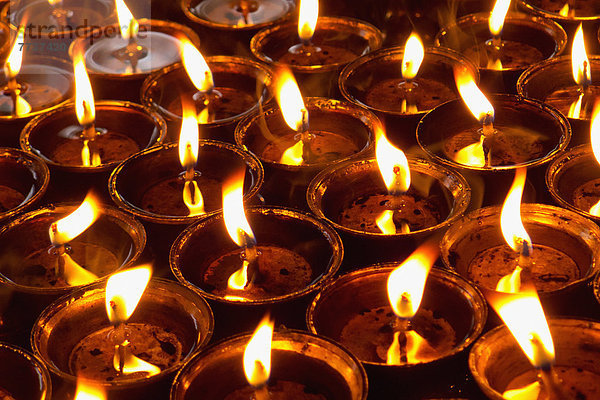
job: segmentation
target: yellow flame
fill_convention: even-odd
[[[51,243],[56,246],[63,245],[77,237],[96,221],[100,214],[100,204],[98,200],[92,193],[88,194],[80,206],[70,214],[63,218],[51,224],[49,232]]]
[[[89,140],[85,139],[83,142],[81,154],[82,160],[82,165],[87,167],[92,166],[96,166],[101,165],[101,158],[99,152],[91,151],[89,145]]]
[[[576,31],[573,41],[572,50],[572,71],[574,80],[578,85],[589,84],[591,81],[591,68],[585,47],[584,35],[582,28],[582,24],[580,24]]]
[[[240,247],[247,245],[245,235],[254,241],[254,235],[252,230],[245,215],[243,200],[243,187],[245,171],[234,174],[225,184],[223,190],[223,216],[227,231],[232,240]]]
[[[477,86],[473,77],[465,68],[456,68],[454,72],[456,84],[461,97],[473,115],[479,122],[483,123],[486,118],[494,118],[494,110],[493,106]]]
[[[86,69],[84,53],[77,48],[73,57],[74,59],[75,92],[75,107],[76,115],[80,125],[85,125],[93,123],[95,119],[95,108],[94,97],[89,77]]]
[[[489,21],[489,28],[492,35],[497,36],[502,32],[503,27],[505,18],[507,14],[511,1],[512,0],[497,0],[493,8]]]
[[[590,128],[591,144],[592,150],[597,162],[600,163],[600,101],[597,101],[592,114],[591,129]],[[596,216],[600,216],[600,201],[599,201],[589,209],[589,213]]]
[[[29,113],[32,109],[30,104],[22,97],[18,93],[16,97],[16,101],[15,114],[18,116],[22,116]]]
[[[60,5],[62,2],[62,0],[48,0],[48,3],[51,5],[49,6],[55,7],[53,6]]]
[[[180,162],[183,168],[187,169],[192,168],[196,165],[199,147],[199,129],[197,123],[195,111],[192,105],[184,102],[183,107],[183,115],[178,148],[178,153]]]
[[[522,267],[517,266],[512,273],[504,276],[500,279],[496,287],[496,291],[507,293],[519,293],[521,286],[521,277]]]
[[[522,222],[520,211],[521,207],[521,200],[526,179],[526,168],[518,168],[515,172],[515,177],[512,185],[506,198],[501,211],[500,220],[501,229],[503,236],[507,243],[514,251],[521,252],[524,242],[531,244],[531,239],[526,230]]]
[[[74,400],[105,400],[107,397],[104,388],[98,385],[95,385],[78,377],[77,381],[77,385]]]
[[[502,395],[503,398],[507,400],[537,400],[541,391],[541,387],[540,382],[536,381],[524,387],[505,391]]]
[[[25,26],[21,25],[17,32],[16,38],[9,55],[4,65],[4,72],[7,79],[13,79],[16,77],[20,70],[22,63],[24,44],[24,32]]]
[[[123,0],[115,0],[117,14],[121,36],[125,39],[136,38],[139,30],[139,25],[137,21],[133,16],[131,12]]]
[[[118,350],[120,346],[115,345],[115,351],[113,359],[113,366],[115,370],[120,371],[120,363],[123,361],[123,374],[130,374],[138,372],[145,372],[149,376],[157,375],[161,372],[160,368],[137,357],[131,352],[129,340],[124,342],[124,353],[123,360],[121,358],[120,352]]]
[[[420,353],[425,350],[430,354],[434,351],[430,344],[423,337],[413,330],[409,330],[404,332],[406,336],[406,363],[413,363],[424,362],[429,359],[421,356]],[[400,332],[395,332],[393,341],[387,352],[386,364],[391,365],[401,365],[405,363],[401,361],[399,338]]]
[[[304,41],[307,41],[311,39],[314,33],[318,18],[318,12],[319,4],[318,0],[301,0],[299,7],[298,32],[300,39]]]
[[[81,266],[76,262],[67,254],[60,255],[64,261],[64,269],[62,275],[68,285],[72,286],[76,286],[91,283],[97,280],[98,276],[91,272]]]
[[[516,294],[496,292],[487,292],[488,301],[504,322],[534,367],[539,368],[548,366],[554,362],[554,346],[548,325],[537,293],[533,287],[526,287]]]
[[[303,151],[304,147],[303,142],[300,140],[293,145],[288,148],[284,151],[280,160],[280,163],[288,165],[301,165],[303,162]]]
[[[207,214],[204,208],[204,200],[201,192],[196,181],[192,180],[193,181],[187,181],[184,183],[183,196],[184,205],[185,204],[189,211],[189,216],[195,216]]]
[[[573,101],[573,102],[570,106],[568,114],[568,117],[577,119],[581,117],[581,111],[584,95],[584,93],[580,93],[577,100]]]
[[[388,141],[382,128],[378,127],[376,130],[377,135],[376,140],[376,157],[380,172],[389,193],[402,193],[407,191],[410,187],[411,181],[409,166],[407,158],[403,151],[395,147]]]
[[[395,224],[393,220],[393,210],[384,210],[379,216],[376,220],[376,224],[383,234],[389,235],[396,234],[396,228]]]
[[[412,318],[417,311],[421,302],[426,281],[429,272],[438,255],[439,250],[437,246],[432,243],[425,243],[416,250],[398,267],[391,272],[387,281],[387,286],[388,298],[395,314],[401,318]]]
[[[483,148],[483,144],[484,136],[482,135],[479,142],[474,143],[465,147],[460,150],[455,154],[454,159],[457,163],[464,165],[476,167],[483,167],[486,165],[485,154]]]
[[[182,52],[181,56],[184,67],[190,79],[196,88],[198,90],[202,92],[210,92],[214,87],[213,75],[206,61],[198,49],[187,39],[181,39]]]
[[[568,3],[569,2],[565,3],[563,7],[559,10],[559,15],[563,16],[564,17],[568,17],[570,12],[570,8]]]
[[[402,75],[404,79],[413,79],[417,74],[424,58],[424,47],[419,37],[416,33],[412,33],[406,41],[402,63]]]
[[[111,275],[107,281],[106,287],[105,300],[106,309],[109,320],[114,324],[122,323],[126,322],[133,313],[137,306],[149,282],[151,274],[151,268],[147,265],[136,267]]]
[[[288,69],[283,69],[276,78],[276,99],[280,107],[284,120],[289,127],[295,131],[301,130],[307,111],[302,96],[292,73]]]
[[[270,317],[266,315],[254,332],[244,351],[243,362],[244,371],[246,378],[250,385],[257,387],[264,385],[268,380],[270,374],[271,364],[271,344],[274,324]]]
[[[248,269],[249,263],[245,259],[241,268],[229,276],[228,281],[228,288],[235,290],[244,290],[248,283]]]
[[[489,58],[488,61],[487,65],[487,69],[491,69],[494,70],[499,71],[503,69],[503,67],[502,63],[500,59],[495,59]]]

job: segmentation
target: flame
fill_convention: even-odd
[[[491,15],[489,19],[489,28],[492,35],[497,36],[501,34],[503,27],[505,18],[507,14],[511,1],[512,0],[497,0],[493,8]]]
[[[149,282],[151,274],[151,268],[147,265],[137,267],[133,268],[111,275],[107,281],[106,286],[105,302],[107,314],[109,319],[113,324],[125,323],[133,313],[137,306]]]
[[[281,110],[284,120],[289,127],[295,131],[299,131],[301,130],[306,118],[307,112],[302,96],[292,73],[288,70],[284,68],[277,77],[276,90],[276,98]]]
[[[229,276],[228,281],[228,288],[235,290],[244,290],[248,284],[248,268],[249,264],[247,260],[243,260],[243,264],[241,268]]]
[[[76,115],[80,125],[87,125],[93,123],[95,120],[95,108],[94,97],[89,77],[86,68],[84,54],[80,49],[77,49],[74,55],[74,66],[75,86],[76,90],[75,97],[75,107]]]
[[[24,33],[25,26],[21,25],[18,30],[16,38],[9,55],[4,65],[4,72],[7,79],[14,79],[19,72],[22,64],[23,53]]]
[[[183,168],[192,168],[196,165],[199,147],[199,130],[197,125],[195,112],[190,104],[184,103],[183,106],[183,116],[178,148],[179,159]]]
[[[393,220],[393,214],[394,214],[393,210],[384,210],[376,220],[376,224],[383,234],[390,235],[396,234],[396,228],[395,224]]]
[[[91,383],[80,378],[78,378],[77,381],[76,394],[75,392],[74,400],[106,400],[107,397],[104,388],[98,385],[94,385]]]
[[[255,387],[259,387],[267,383],[270,374],[271,362],[271,344],[274,324],[269,315],[266,315],[254,332],[244,351],[243,362],[244,372],[250,385]]]
[[[312,37],[314,33],[318,18],[318,12],[319,4],[318,0],[301,0],[299,6],[298,32],[299,36],[302,41],[309,41]]]
[[[99,215],[100,204],[98,200],[92,193],[88,194],[80,206],[70,214],[63,218],[51,224],[49,231],[50,240],[53,245],[58,246],[66,244],[81,234],[96,221]]]
[[[139,29],[139,25],[137,21],[133,16],[131,12],[123,0],[115,0],[117,14],[121,35],[123,39],[135,39],[138,33]]]
[[[53,7],[58,5],[60,6],[62,2],[62,0],[47,0],[49,4],[49,5]]]
[[[591,145],[596,161],[600,163],[600,101],[596,101],[592,115],[591,130]],[[599,201],[589,209],[589,213],[595,216],[600,216],[600,201]]]
[[[572,71],[575,82],[579,85],[585,85],[591,83],[591,69],[588,57],[586,52],[582,24],[580,24],[576,31],[573,41],[572,52]]]
[[[304,146],[303,142],[300,140],[293,145],[289,147],[284,151],[280,160],[280,163],[288,165],[300,165],[304,162],[303,157]]]
[[[573,102],[570,106],[568,113],[568,118],[575,118],[577,119],[581,117],[581,111],[584,95],[584,93],[580,93],[577,100]]]
[[[503,205],[501,212],[500,219],[501,230],[505,240],[512,249],[517,252],[522,252],[524,245],[531,244],[531,239],[523,225],[520,213],[521,200],[526,179],[526,168],[518,168],[515,172],[515,178]]]
[[[191,81],[198,90],[202,92],[210,92],[214,87],[214,83],[212,73],[206,61],[198,49],[187,39],[181,39],[182,47],[182,52],[181,56],[184,67]]]
[[[376,157],[380,172],[389,193],[393,194],[398,193],[404,193],[409,189],[411,182],[410,172],[407,158],[403,151],[393,146],[386,137],[381,127],[377,127],[376,150]]]
[[[223,191],[223,216],[227,231],[232,240],[239,246],[243,247],[247,245],[247,238],[255,240],[253,232],[245,216],[243,200],[243,186],[245,171],[242,170],[227,181],[224,186]]]
[[[438,255],[439,250],[438,246],[431,243],[425,243],[414,252],[398,267],[391,272],[388,279],[387,284],[388,299],[395,314],[401,318],[412,318],[417,311],[421,302],[426,281],[429,272]]]
[[[402,63],[402,75],[404,79],[413,79],[417,74],[424,58],[424,47],[419,37],[416,33],[412,33],[406,41]]]
[[[482,123],[488,119],[494,119],[494,109],[489,101],[477,86],[472,75],[464,68],[456,68],[454,72],[456,84],[461,97],[475,118]]]
[[[541,391],[541,387],[540,382],[536,381],[522,388],[514,389],[505,391],[502,395],[503,398],[507,400],[537,400]]]
[[[160,373],[161,369],[158,367],[139,358],[132,354],[130,347],[130,342],[126,340],[123,344],[124,348],[124,353],[122,357],[119,352],[119,346],[115,346],[115,351],[113,359],[113,366],[115,370],[120,371],[121,361],[123,365],[122,374],[130,374],[138,372],[146,372],[149,377]]]
[[[549,367],[554,361],[554,346],[548,325],[537,293],[533,287],[527,287],[516,294],[511,293],[487,292],[487,300],[504,322],[532,364],[536,368]]]
[[[424,362],[430,359],[420,355],[421,352],[426,349],[430,354],[435,351],[427,341],[427,340],[413,330],[409,330],[404,332],[406,336],[406,363],[413,363]],[[401,365],[405,363],[401,361],[400,345],[399,340],[400,332],[395,332],[393,341],[387,352],[386,364],[391,365]]]
[[[500,279],[496,287],[496,291],[507,293],[519,293],[521,286],[521,276],[522,268],[519,266],[517,266],[512,273],[504,276]]]
[[[570,8],[568,2],[559,10],[559,15],[564,16],[562,17],[567,17],[569,16]]]
[[[89,140],[85,139],[83,142],[81,154],[82,158],[82,165],[87,167],[92,166],[97,166],[101,164],[101,158],[99,152],[91,151],[89,145]]]
[[[465,147],[460,150],[455,154],[454,159],[457,163],[470,166],[477,167],[483,167],[486,165],[485,154],[483,148],[483,144],[484,136],[482,135],[479,142],[474,143]]]
[[[64,269],[62,275],[67,284],[71,286],[76,286],[91,283],[97,280],[98,276],[91,272],[81,266],[76,262],[67,254],[60,255],[64,261]]]

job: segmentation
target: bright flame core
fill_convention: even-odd
[[[585,47],[584,35],[583,34],[582,25],[580,24],[576,31],[573,41],[572,52],[572,71],[575,82],[579,85],[589,84],[591,81],[591,68]]]
[[[302,41],[309,41],[312,37],[314,33],[318,18],[318,12],[319,4],[318,0],[301,0],[299,6],[298,32],[299,36]]]
[[[7,79],[14,79],[19,72],[22,64],[23,53],[24,33],[25,26],[21,25],[18,30],[15,41],[8,57],[4,65],[4,72]]]
[[[593,152],[597,162],[600,163],[600,101],[596,101],[592,115],[591,130],[591,145]],[[589,213],[596,216],[600,216],[600,201],[599,201],[589,209]]]
[[[267,314],[260,323],[248,343],[244,352],[243,361],[244,373],[249,384],[255,387],[259,387],[267,383],[270,374],[271,364],[271,346],[273,331],[273,322]]]
[[[276,89],[276,99],[280,107],[284,119],[287,125],[292,129],[297,132],[301,130],[307,111],[300,91],[292,73],[288,70],[283,70],[277,78]]]
[[[488,301],[504,322],[532,364],[536,368],[547,367],[554,363],[554,347],[548,324],[537,293],[533,287],[529,287],[516,294],[511,293],[489,292],[487,296]]]
[[[289,147],[284,151],[280,160],[280,163],[288,165],[301,165],[304,161],[303,155],[304,149],[304,143],[300,140],[293,145]]]
[[[123,0],[115,0],[116,6],[117,16],[120,30],[122,38],[128,40],[126,39],[136,38],[139,30],[139,25],[137,21],[133,16],[131,12]]]
[[[391,272],[387,281],[387,286],[388,298],[395,314],[400,318],[412,318],[419,308],[422,298],[427,277],[430,270],[437,258],[439,250],[437,246],[431,243],[426,243],[420,247],[414,252],[398,267]]]
[[[522,195],[526,179],[527,168],[518,168],[515,173],[515,178],[503,205],[500,217],[501,230],[504,238],[510,247],[517,252],[522,252],[525,242],[530,245],[531,239],[524,227],[520,213]]]
[[[416,33],[412,33],[406,41],[402,63],[402,75],[404,79],[413,79],[417,74],[424,58],[424,47],[419,37]]]
[[[376,157],[380,172],[389,193],[405,193],[409,188],[411,183],[411,179],[408,161],[404,152],[391,144],[386,137],[381,128],[378,128],[376,142]]]
[[[77,49],[74,55],[74,60],[75,92],[75,107],[76,115],[80,125],[87,125],[93,123],[95,120],[95,105],[93,92],[89,77],[86,68],[84,55],[82,50]]]
[[[50,240],[54,246],[58,246],[66,244],[77,237],[96,221],[100,214],[100,203],[93,194],[89,193],[80,206],[70,214],[63,218],[51,224],[49,231]]]
[[[183,106],[183,116],[178,147],[178,153],[180,162],[183,168],[192,168],[196,165],[199,148],[199,130],[196,118],[195,111],[191,105],[184,103]]]
[[[489,19],[489,28],[492,35],[497,36],[501,34],[503,27],[505,18],[507,14],[511,1],[512,0],[497,0],[493,8],[491,15]]]
[[[488,119],[494,119],[494,110],[493,106],[477,86],[472,75],[465,68],[457,68],[454,72],[456,84],[461,97],[473,115],[479,122],[484,123]]]
[[[252,230],[245,215],[243,200],[243,187],[245,171],[241,171],[226,182],[223,189],[223,216],[227,231],[232,240],[240,247],[247,245],[245,235],[254,240],[254,235]]]
[[[100,386],[91,384],[91,383],[79,378],[77,381],[76,394],[75,392],[74,400],[105,400],[107,397],[104,389]]]
[[[133,268],[111,275],[107,281],[106,287],[105,300],[106,310],[109,319],[112,324],[117,324],[126,322],[134,312],[149,282],[151,274],[151,268],[146,265]]]
[[[182,52],[181,56],[184,67],[190,79],[196,88],[198,90],[205,93],[211,91],[214,87],[213,75],[206,61],[198,49],[187,39],[181,39],[182,48]]]

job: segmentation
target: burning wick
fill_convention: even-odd
[[[218,90],[214,89],[214,82],[212,73],[207,63],[202,55],[196,47],[187,39],[181,39],[182,48],[181,49],[181,56],[184,67],[191,81],[198,91],[192,96],[199,110],[197,122],[201,124],[206,124],[214,121],[216,116],[215,107],[222,95]]]
[[[585,42],[582,28],[582,24],[580,24],[574,36],[572,48],[572,57],[571,61],[573,77],[575,82],[578,86],[578,99],[571,104],[568,114],[568,118],[580,118],[582,108],[585,109],[586,104],[585,99],[591,97],[589,94],[589,87],[591,83],[591,73],[589,61],[585,48]]]
[[[259,273],[257,260],[260,253],[257,249],[257,243],[253,232],[244,213],[243,196],[243,186],[245,171],[241,170],[240,172],[233,175],[225,184],[223,190],[223,215],[226,228],[230,237],[243,251],[240,256],[242,263],[242,267],[231,275],[228,280],[228,288],[235,290],[244,290],[255,281]]]
[[[69,24],[69,20],[73,15],[73,11],[63,8],[63,0],[48,0],[48,2],[52,8],[51,16],[56,22],[59,27],[64,27]]]
[[[115,0],[120,32],[123,39],[128,40],[128,44],[123,48],[115,50],[113,54],[117,59],[130,64],[132,72],[136,72],[139,59],[146,57],[148,54],[148,50],[137,43],[137,37],[139,29],[139,24],[132,14],[123,0]]]
[[[418,111],[415,96],[415,92],[418,86],[413,80],[416,76],[418,72],[424,57],[424,49],[421,41],[419,37],[416,33],[412,33],[405,44],[401,70],[402,76],[405,80],[399,84],[399,88],[404,91],[404,96],[402,100],[402,113],[417,113]]]
[[[106,286],[105,303],[108,317],[113,327],[110,337],[115,345],[115,353],[113,359],[113,368],[121,374],[129,374],[137,372],[145,372],[150,376],[160,373],[160,368],[136,357],[132,352],[126,323],[135,310],[150,280],[151,270],[149,266],[141,266],[113,274],[107,281]]]
[[[248,382],[255,390],[255,400],[269,400],[270,396],[267,385],[270,374],[271,364],[271,353],[273,329],[274,322],[267,313],[254,332],[244,351],[243,360],[243,366],[245,375]]]
[[[320,53],[322,51],[319,47],[312,44],[311,40],[314,33],[318,18],[318,11],[319,5],[318,0],[301,0],[299,6],[298,31],[298,35],[301,43],[293,46],[288,50],[291,54],[298,54],[307,57],[309,57],[316,53]]]
[[[12,115],[18,117],[26,114],[31,111],[31,107],[29,104],[21,95],[23,87],[19,85],[16,79],[21,67],[23,54],[24,34],[25,25],[21,25],[18,30],[16,38],[10,53],[4,65],[4,73],[7,80],[7,85],[4,90],[4,94],[8,94],[11,98],[13,104]]]
[[[397,365],[406,364],[417,360],[417,354],[420,348],[427,346],[426,340],[412,329],[411,320],[418,311],[422,298],[428,274],[438,255],[438,246],[431,241],[421,246],[400,265],[390,273],[387,282],[387,291],[389,301],[394,313],[397,317],[392,325],[394,332],[393,342],[388,349],[386,363],[390,365]]]
[[[309,116],[299,89],[295,80],[292,74],[289,70],[282,70],[277,77],[276,87],[278,87],[276,98],[286,123],[290,128],[298,133],[293,137],[297,142],[283,152],[280,162],[284,164],[294,165],[309,164],[314,157],[312,152],[311,145],[314,135],[310,133],[309,126]]]
[[[497,70],[501,70],[502,66],[500,54],[504,45],[501,40],[501,34],[503,29],[504,21],[510,5],[511,0],[497,0],[495,4],[489,19],[489,29],[493,38],[485,42],[488,55],[488,63],[487,68]]]
[[[90,283],[99,278],[96,275],[84,268],[78,265],[70,256],[72,250],[68,243],[77,237],[96,221],[99,216],[99,205],[95,197],[90,193],[86,197],[82,203],[77,209],[67,216],[58,221],[52,223],[49,230],[49,235],[52,246],[49,253],[57,256],[57,262],[55,266],[55,276],[59,277],[63,277],[67,284],[72,285],[80,285]]]
[[[189,216],[195,216],[205,214],[203,197],[196,181],[196,176],[200,174],[194,169],[197,163],[199,144],[199,135],[197,122],[194,107],[184,102],[183,106],[183,118],[178,147],[180,164],[186,170],[182,173],[184,181],[183,196],[183,200],[189,211]]]
[[[381,127],[377,127],[376,152],[376,157],[380,172],[391,198],[387,204],[388,210],[384,211],[376,220],[377,225],[384,234],[409,233],[410,229],[408,222],[402,216],[405,203],[403,196],[410,187],[411,180],[408,162],[405,154],[390,143],[386,137]]]
[[[241,13],[243,18],[237,26],[243,26],[248,25],[253,23],[250,14],[257,11],[259,7],[258,2],[256,1],[242,0],[237,1],[232,1],[231,5],[237,12]]]

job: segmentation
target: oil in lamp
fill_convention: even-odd
[[[456,356],[469,346],[481,333],[487,316],[485,301],[480,292],[462,278],[444,269],[431,268],[439,252],[437,242],[432,241],[424,244],[399,265],[398,262],[379,264],[345,274],[328,284],[315,298],[307,312],[307,323],[311,331],[340,342],[364,364],[369,374],[372,393],[381,395],[393,388],[412,398],[428,398],[434,386],[451,378],[455,371],[459,376],[464,368]],[[435,384],[430,378],[436,375]]]
[[[136,19],[123,0],[117,0],[115,4],[119,24],[94,29],[86,35],[75,40],[71,46],[70,53],[79,46],[83,49],[87,68],[90,73],[93,86],[96,90],[96,96],[101,99],[115,99],[135,101],[139,101],[139,95],[142,82],[150,73],[180,61],[180,38],[186,38],[198,45],[198,36],[189,28],[173,22],[156,20]]]
[[[298,399],[315,400],[334,399],[365,400],[367,395],[367,384],[364,370],[356,358],[334,342],[323,337],[304,332],[289,329],[273,332],[273,321],[265,317],[252,334],[236,335],[218,343],[199,354],[187,363],[178,374],[171,390],[171,399],[176,400],[190,399],[201,397],[208,400],[223,399],[227,400],[248,399],[264,400],[275,399]],[[223,371],[227,371],[227,379],[223,379]]]
[[[41,200],[48,188],[50,178],[48,168],[42,159],[33,155],[17,149],[9,148],[2,148],[0,151],[0,221],[5,220],[22,212],[32,207]]]
[[[169,131],[177,132],[182,118],[181,99],[188,98],[194,102],[199,117],[198,122],[203,128],[203,138],[233,142],[233,131],[238,121],[244,116],[255,110],[270,98],[268,90],[271,80],[271,71],[261,63],[239,57],[223,56],[213,56],[206,60],[193,44],[182,38],[182,64],[178,63],[155,72],[144,82],[141,95],[143,104],[158,111],[169,122]]]
[[[303,98],[290,70],[281,69],[276,78],[276,94],[280,107],[272,106],[266,107],[262,112],[247,116],[237,127],[235,134],[237,144],[257,155],[265,166],[269,185],[263,188],[263,195],[272,203],[305,208],[305,191],[309,181],[321,170],[328,166],[347,160],[357,158],[370,152],[372,147],[374,127],[378,120],[372,113],[346,102],[321,98]]]
[[[151,270],[147,264],[112,274],[108,280],[83,287],[51,304],[40,316],[32,332],[32,346],[35,354],[41,357],[52,373],[55,381],[63,393],[72,393],[78,380],[82,379],[104,390],[108,399],[155,397],[163,398],[168,390],[173,373],[188,359],[210,340],[213,327],[212,312],[204,300],[191,291],[174,282],[160,279],[150,279]]]
[[[382,34],[377,28],[365,22],[349,18],[319,17],[318,12],[319,5],[317,0],[304,0],[300,3],[298,22],[274,25],[263,29],[253,37],[250,46],[253,54],[260,60],[270,64],[289,67],[300,83],[303,93],[308,96],[320,96],[333,97],[338,92],[335,83],[339,70],[346,64],[352,61],[359,56],[378,49],[382,43]]]
[[[5,131],[0,137],[0,145],[12,147],[17,147],[19,133],[25,124],[34,116],[48,111],[67,101],[73,95],[72,74],[65,61],[49,57],[39,56],[28,56],[24,61],[24,55],[28,42],[25,41],[25,26],[21,25],[18,29],[8,57],[5,61],[0,85],[2,89],[0,96],[0,122],[5,126]]]
[[[512,0],[497,0],[491,13],[477,13],[464,16],[439,31],[436,37],[436,45],[448,47],[461,53],[479,66],[481,77],[481,84],[487,91],[494,92],[514,93],[516,81],[521,73],[533,63],[552,58],[562,53],[567,43],[567,35],[561,27],[552,20],[536,16],[519,13],[507,13]]]

